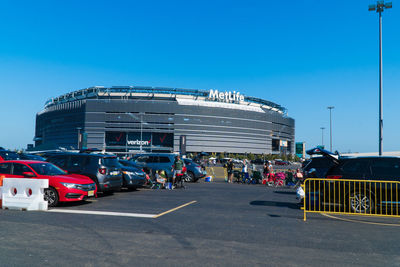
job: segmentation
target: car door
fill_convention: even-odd
[[[372,178],[375,180],[394,181],[400,181],[400,161],[399,159],[391,158],[374,158],[371,163]]]
[[[24,164],[18,163],[13,163],[12,169],[12,173],[10,177],[15,178],[33,178],[31,177],[24,176],[24,174],[22,173],[27,172],[34,173],[29,167]],[[35,176],[36,178],[36,175]]]
[[[10,177],[12,172],[11,173],[12,167],[12,163],[0,163],[0,176],[3,176],[7,178]]]
[[[340,168],[339,174],[340,176],[340,172],[342,173],[343,177],[341,178],[346,179],[361,180],[368,179],[372,178],[369,166],[370,159],[352,159],[350,160],[346,160]]]
[[[376,158],[371,161],[371,169],[373,180],[382,181],[374,184],[376,184],[377,204],[381,204],[389,211],[396,206],[398,210],[398,208],[400,197],[400,187],[399,183],[400,179],[400,159],[392,158]]]

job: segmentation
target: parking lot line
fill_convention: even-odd
[[[79,214],[95,215],[110,216],[134,217],[143,218],[157,218],[164,215],[172,212],[182,208],[189,205],[196,203],[198,201],[192,201],[172,209],[166,211],[159,214],[152,214],[130,213],[119,212],[97,211],[81,210],[55,209],[50,209],[46,212],[62,213]]]
[[[155,218],[158,216],[155,214],[149,214],[131,213],[115,212],[97,211],[77,210],[71,210],[55,209],[51,209],[46,212],[66,213],[81,214],[96,215],[115,216],[131,217],[148,218]]]
[[[375,225],[389,226],[400,227],[400,224],[398,224],[392,223],[394,224],[388,223],[373,222],[367,221],[354,219],[342,218],[328,214],[324,213],[321,213],[321,215],[325,216],[330,218],[339,220],[344,221],[358,223],[368,224]]]
[[[157,218],[164,215],[172,212],[182,208],[189,205],[196,203],[198,201],[192,201],[187,203],[177,207],[164,212],[159,214],[154,217],[155,218]]]

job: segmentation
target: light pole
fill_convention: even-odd
[[[138,113],[140,114],[141,121],[140,126],[141,139],[140,142],[140,152],[142,152],[142,148],[143,136],[143,126],[142,128],[143,122],[143,112]]]
[[[393,3],[389,2],[385,4],[384,1],[377,1],[377,5],[369,5],[369,11],[375,11],[380,14],[379,15],[379,156],[383,155],[382,154],[382,143],[383,139],[382,135],[383,129],[383,101],[382,97],[383,91],[382,70],[382,17],[381,13],[385,10],[384,9],[392,8],[392,4]]]
[[[325,127],[320,127],[320,128],[322,131],[322,148],[324,145],[324,131]]]
[[[332,112],[332,109],[334,109],[334,106],[328,106],[327,108],[329,109],[330,115],[330,151],[332,151],[332,114],[331,116]]]

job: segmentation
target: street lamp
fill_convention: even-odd
[[[324,145],[324,131],[325,127],[320,127],[320,128],[322,131],[322,148]]]
[[[385,10],[384,9],[392,8],[392,4],[393,3],[389,2],[385,4],[384,1],[377,1],[377,5],[369,5],[369,11],[375,11],[380,14],[379,15],[379,156],[383,155],[382,154],[382,143],[383,139],[382,135],[383,129],[383,101],[382,97],[383,91],[382,70],[382,17],[381,13]]]
[[[328,106],[327,108],[329,109],[330,115],[330,151],[332,151],[332,118],[331,113],[332,115],[332,109],[334,109],[334,106]]]

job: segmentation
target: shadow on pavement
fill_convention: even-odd
[[[292,209],[298,209],[300,208],[299,204],[295,203],[286,202],[268,201],[252,201],[248,204],[252,205],[261,206],[269,206],[282,207],[286,207]]]

